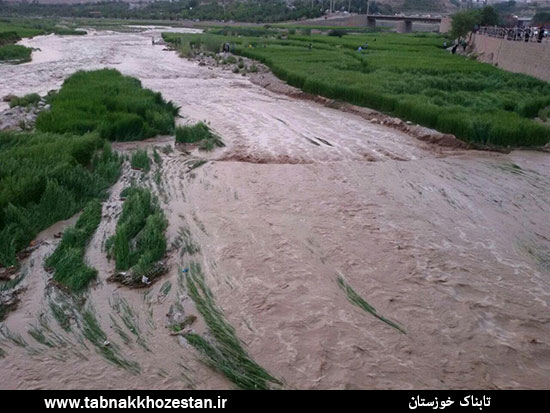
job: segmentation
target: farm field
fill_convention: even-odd
[[[73,29],[54,20],[44,20],[13,18],[0,18],[0,62],[21,63],[27,62],[31,60],[32,49],[21,45],[13,44],[24,38],[30,38],[35,36],[53,33],[60,35],[82,35],[86,32]]]
[[[391,33],[353,34],[338,33],[342,37],[319,34],[307,36],[308,29],[291,29],[284,39],[274,30],[243,28],[212,29],[209,33],[197,35],[166,33],[164,39],[174,44],[186,55],[192,49],[216,53],[224,42],[232,44],[234,53],[257,60],[267,65],[280,79],[306,92],[371,108],[447,133],[451,133],[468,142],[500,146],[544,146],[550,139],[550,127],[534,120],[550,103],[550,87],[548,83],[524,75],[514,74],[450,53],[443,49],[444,37],[427,33],[406,35]]]

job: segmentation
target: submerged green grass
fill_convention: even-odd
[[[199,149],[207,151],[213,150],[216,147],[221,147],[225,146],[219,136],[212,132],[209,126],[203,122],[200,122],[194,125],[182,126],[176,127],[175,134],[176,138],[176,142],[190,144],[199,144]]]
[[[17,253],[27,246],[37,233],[58,221],[70,218],[92,200],[104,197],[107,190],[120,176],[122,159],[114,153],[106,140],[118,140],[141,139],[160,133],[172,133],[174,129],[174,117],[179,110],[170,103],[165,102],[160,94],[142,88],[138,79],[122,76],[118,71],[105,69],[89,72],[78,72],[67,79],[59,92],[48,97],[52,109],[40,113],[36,123],[37,131],[29,133],[0,132],[0,266],[17,265]],[[84,275],[84,267],[78,265],[80,251],[68,248],[61,261],[64,268],[78,268]],[[156,232],[150,228],[163,220],[157,217],[151,218],[148,229],[140,239],[142,243],[157,243]],[[29,105],[37,102],[37,95],[28,95],[14,100],[13,105]],[[145,256],[140,263],[143,267],[147,266],[149,259]],[[91,278],[93,274],[89,270],[84,278]]]
[[[272,384],[283,384],[270,374],[250,357],[239,340],[234,329],[226,320],[222,312],[216,305],[212,294],[204,279],[200,264],[192,262],[186,278],[187,291],[193,300],[198,310],[204,318],[212,337],[211,341],[195,333],[189,333],[185,335],[186,340],[201,353],[206,356],[210,365],[221,372],[238,387],[242,389],[269,389]]]
[[[102,212],[102,204],[97,200],[93,200],[88,204],[79,218],[75,226],[66,230],[60,243],[52,255],[46,261],[46,266],[54,269],[54,280],[70,289],[71,291],[76,292],[84,290],[91,280],[95,278],[97,274],[96,270],[86,265],[84,258],[86,247],[94,234],[101,220]]]
[[[234,36],[164,33],[164,39],[179,48],[189,45],[206,45],[211,50],[226,42],[231,43],[234,53],[260,61],[270,67],[274,74],[291,85],[299,88],[306,92],[365,106],[447,133],[455,134],[460,139],[485,145],[516,146],[541,146],[550,141],[550,128],[534,120],[540,111],[550,105],[550,84],[525,75],[506,72],[490,65],[448,53],[442,47],[445,37],[429,34],[417,34],[405,35],[389,33],[344,35],[340,37],[321,35],[289,34],[287,39],[279,39],[273,36]],[[358,47],[367,44],[368,48],[358,53]]]
[[[340,274],[337,279],[337,282],[339,286],[346,294],[349,301],[353,304],[367,312],[371,314],[375,317],[404,334],[406,334],[405,329],[394,322],[382,316],[377,313],[376,309],[363,299],[344,279]]]
[[[103,330],[93,311],[90,308],[82,312],[82,332],[85,338],[93,344],[99,354],[111,363],[119,367],[127,370],[135,374],[139,374],[141,370],[138,363],[128,360],[121,355],[119,347],[116,344],[108,342],[106,333]]]
[[[123,191],[122,195],[127,197],[123,205],[122,213],[117,223],[116,232],[107,242],[107,249],[115,259],[117,270],[124,271],[131,270],[134,283],[140,282],[142,276],[150,276],[157,262],[162,259],[165,254],[167,245],[165,234],[167,226],[167,221],[162,210],[158,204],[157,200],[147,188],[130,187]]]
[[[120,173],[121,159],[96,135],[75,136],[43,133],[0,133],[0,266],[16,265],[16,253],[28,245],[37,233],[56,222],[71,217],[83,208],[89,201],[105,195],[107,188],[115,182]]]
[[[41,112],[37,119],[36,124],[37,129],[46,132],[82,134],[93,131],[97,131],[100,137],[112,141],[142,140],[160,134],[171,134],[174,130],[174,118],[179,110],[170,102],[166,102],[160,94],[147,89],[143,89],[140,81],[132,77],[124,76],[114,69],[104,69],[89,72],[79,71],[68,78],[64,83],[59,93],[51,98],[51,110]]]

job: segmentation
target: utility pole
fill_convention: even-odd
[[[369,14],[370,4],[369,0],[367,0],[367,17]]]

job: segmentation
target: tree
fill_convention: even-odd
[[[451,27],[451,31],[450,33],[453,38],[457,38],[465,36],[471,31],[472,31],[475,25],[481,23],[481,16],[479,11],[466,11],[457,13],[452,16]]]
[[[491,6],[487,6],[480,10],[480,24],[483,26],[494,26],[499,24],[499,15],[496,10],[492,7]]]
[[[550,12],[542,12],[538,11],[533,18],[533,23],[536,24],[541,24],[546,25],[550,24]]]

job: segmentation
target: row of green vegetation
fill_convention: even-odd
[[[86,288],[89,282],[95,278],[97,274],[97,270],[86,265],[84,258],[86,247],[97,228],[101,220],[102,212],[102,204],[97,200],[92,200],[84,209],[75,226],[65,230],[62,240],[52,255],[46,261],[46,267],[54,270],[54,280],[63,285],[74,292],[82,291]]]
[[[161,94],[141,87],[141,82],[135,78],[124,76],[119,72],[113,69],[104,69],[91,72],[79,71],[68,78],[59,93],[50,97],[51,110],[42,112],[36,120],[36,128],[41,131],[59,133],[74,133],[81,134],[96,131],[102,139],[124,141],[145,139],[160,134],[171,134],[174,130],[174,118],[179,110],[170,102],[165,102]]]
[[[122,159],[112,151],[107,139],[117,140],[140,139],[155,133],[173,131],[175,109],[172,105],[163,101],[160,95],[141,88],[137,80],[125,77],[115,71],[101,70],[90,72],[80,72],[68,78],[57,96],[51,99],[52,110],[40,113],[41,124],[37,131],[25,133],[0,132],[0,266],[17,265],[17,253],[24,249],[39,232],[58,221],[67,219],[79,212],[91,201],[104,198],[109,187],[120,177]],[[88,275],[65,281],[62,269],[57,279],[76,290],[86,283],[79,278],[88,279]],[[82,256],[83,250],[80,242],[67,249],[72,255],[70,265],[75,265]],[[49,264],[57,270],[66,256],[60,252]],[[156,213],[155,220],[149,226],[158,224],[154,231],[162,230],[164,223]],[[134,127],[132,122],[124,122],[130,117],[136,117],[141,128]],[[140,265],[143,267],[156,256],[143,258]],[[29,97],[23,97],[20,104],[34,100]],[[51,125],[56,133],[47,132]],[[89,128],[80,126],[88,121]],[[156,240],[145,239],[144,243]],[[85,267],[77,267],[84,272]]]
[[[466,141],[487,145],[512,146],[528,146],[545,145],[550,139],[550,128],[533,119],[550,104],[550,84],[525,75],[506,72],[492,66],[449,53],[443,47],[444,37],[432,34],[401,35],[392,33],[345,35],[339,36],[290,34],[282,40],[275,37],[239,36],[224,36],[212,34],[188,34],[164,33],[163,38],[181,50],[193,48],[217,53],[223,43],[230,42],[235,53],[264,63],[282,80],[307,92],[372,108],[446,133],[450,133]]]
[[[116,264],[116,269],[120,271],[131,271],[130,283],[139,284],[143,276],[147,276],[151,281],[155,275],[156,263],[164,257],[167,245],[165,234],[167,226],[167,221],[162,210],[159,205],[157,200],[148,189],[133,186],[127,188],[122,192],[121,196],[126,198],[123,205],[122,213],[117,223],[116,232],[106,243],[106,248],[110,256],[114,257]]]
[[[200,122],[194,125],[178,126],[175,132],[176,143],[197,144],[200,150],[210,151],[217,147],[221,147],[225,146],[223,142],[219,136],[212,132],[208,125],[203,122]]]

